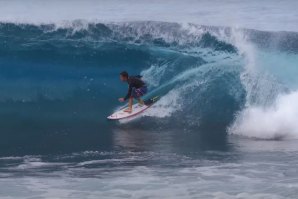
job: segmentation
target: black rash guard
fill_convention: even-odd
[[[125,98],[123,99],[126,100],[131,97],[133,87],[134,88],[136,88],[137,89],[142,87],[146,85],[140,78],[142,77],[140,76],[130,76],[127,81],[127,82],[129,86],[128,92]]]

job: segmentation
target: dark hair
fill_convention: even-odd
[[[119,74],[122,76],[128,78],[128,73],[125,71],[124,71]]]

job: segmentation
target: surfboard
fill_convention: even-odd
[[[133,117],[143,112],[152,106],[159,98],[157,95],[156,97],[154,97],[145,101],[144,100],[144,105],[141,105],[137,103],[133,105],[131,113],[125,112],[123,111],[128,108],[126,107],[125,107],[115,112],[111,115],[107,117],[107,119],[112,120],[118,120]]]

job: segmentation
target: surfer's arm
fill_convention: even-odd
[[[132,87],[130,84],[129,87],[128,92],[124,99],[125,101],[131,97],[132,91]]]

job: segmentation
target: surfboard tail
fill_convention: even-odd
[[[152,98],[145,101],[144,100],[145,105],[149,106],[156,102],[159,98],[159,96],[156,96]]]

